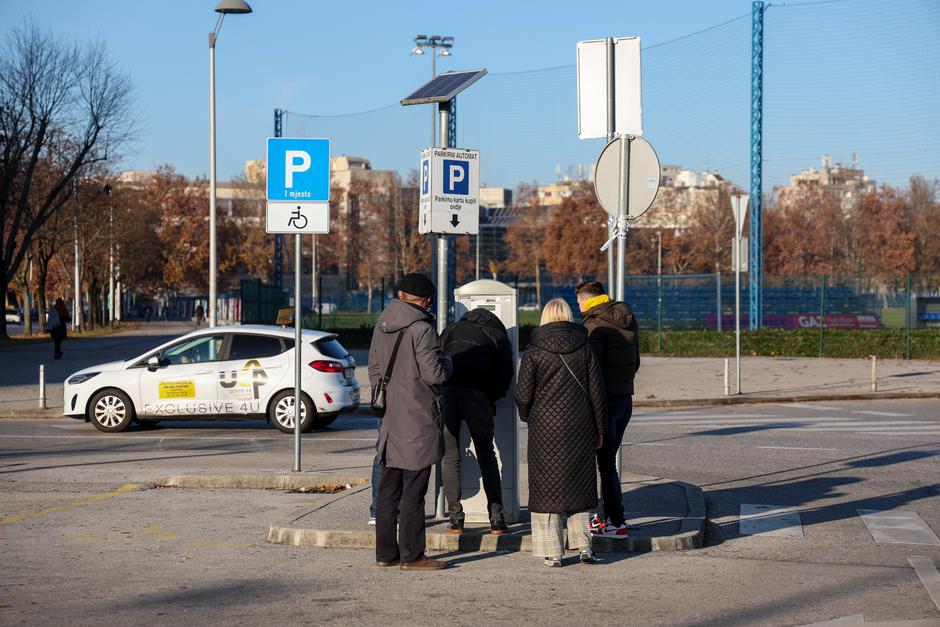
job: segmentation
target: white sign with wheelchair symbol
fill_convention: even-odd
[[[266,233],[294,233],[325,234],[329,233],[329,202],[268,202],[266,214]]]

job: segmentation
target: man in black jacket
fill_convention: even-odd
[[[451,358],[455,371],[444,387],[445,452],[442,464],[442,478],[450,515],[449,533],[462,533],[464,525],[464,515],[461,503],[460,467],[460,431],[462,421],[467,423],[480,468],[487,501],[492,534],[500,534],[506,531],[499,467],[494,450],[495,404],[509,389],[514,373],[513,354],[505,326],[495,314],[483,308],[477,308],[465,314],[460,320],[446,328],[441,337],[442,354]]]
[[[595,518],[591,524],[592,532],[607,537],[623,539],[627,536],[622,500],[621,485],[616,462],[617,453],[621,446],[624,433],[632,415],[632,396],[634,392],[634,377],[640,365],[638,342],[638,326],[633,312],[626,303],[611,300],[604,292],[603,285],[597,281],[584,281],[576,287],[576,296],[582,315],[582,322],[589,334],[590,343],[601,368],[607,398],[608,420],[603,446],[597,450],[597,461],[605,516]]]

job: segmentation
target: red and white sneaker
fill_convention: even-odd
[[[628,528],[626,524],[618,526],[613,525],[609,520],[598,533],[594,534],[599,536],[616,539],[626,539],[628,536]]]
[[[605,526],[610,523],[610,519],[604,520],[600,519],[595,513],[591,518],[589,522],[589,530],[591,534],[598,535],[601,533]]]

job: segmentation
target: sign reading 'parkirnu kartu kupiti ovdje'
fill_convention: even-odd
[[[421,156],[420,177],[419,233],[462,234],[479,234],[479,170],[480,152],[475,150],[455,148],[435,148],[424,149]]]

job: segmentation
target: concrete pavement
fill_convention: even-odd
[[[808,625],[853,617],[849,624],[939,624],[940,613],[911,561],[940,567],[940,546],[884,542],[875,536],[859,511],[876,510],[915,516],[935,534],[940,532],[940,417],[935,400],[788,404],[668,409],[639,408],[627,431],[623,462],[630,473],[670,477],[703,487],[709,515],[705,547],[694,551],[604,554],[600,566],[582,566],[570,555],[561,569],[547,569],[528,553],[496,550],[434,553],[451,564],[441,573],[410,573],[374,567],[373,551],[285,546],[264,542],[270,526],[300,518],[344,494],[289,493],[271,489],[145,489],[144,482],[173,475],[291,474],[292,440],[261,422],[169,421],[153,429],[133,428],[121,434],[103,434],[76,420],[0,421],[0,516],[0,547],[5,576],[0,579],[0,622],[15,624],[230,624],[340,622],[368,625],[461,624],[520,621],[556,626],[586,621],[638,625]],[[303,474],[367,476],[375,434],[374,419],[344,415],[329,429],[303,436]],[[762,525],[744,525],[746,507],[787,508],[797,521],[786,526],[769,514]],[[366,511],[348,512],[347,528],[363,529]]]

